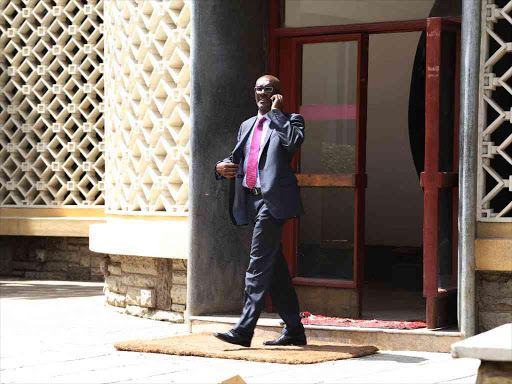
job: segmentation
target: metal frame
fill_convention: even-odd
[[[461,37],[461,77],[460,130],[459,207],[459,219],[461,223],[459,234],[459,282],[458,317],[461,331],[465,337],[473,336],[476,332],[476,296],[475,251],[477,196],[478,119],[479,111],[479,84],[481,69],[480,54],[486,55],[485,45],[481,47],[481,28],[484,28],[484,21],[487,14],[486,4],[480,0],[465,0],[462,9],[462,15],[463,19]]]

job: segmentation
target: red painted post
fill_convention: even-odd
[[[426,116],[425,139],[425,170],[423,179],[424,183],[424,221],[423,238],[424,254],[423,258],[424,268],[424,282],[423,293],[427,300],[427,328],[436,328],[435,307],[435,298],[438,294],[438,207],[439,195],[438,191],[439,155],[440,102],[440,78],[441,56],[441,38],[442,30],[441,19],[437,18],[427,19],[426,66]]]
[[[365,234],[365,200],[366,178],[366,148],[367,126],[367,88],[368,84],[369,38],[368,34],[362,34],[359,40],[358,71],[357,104],[356,129],[356,158],[355,171],[354,230],[354,278],[358,293],[359,299],[359,317],[362,317],[362,292],[364,281]]]
[[[280,56],[288,60],[280,60],[279,76],[281,81],[282,92],[284,97],[284,110],[291,112],[298,111],[300,102],[297,98],[301,84],[297,81],[301,74],[301,70],[302,56],[302,51],[293,39],[280,39]],[[297,254],[297,244],[298,226],[299,224],[297,219],[290,219],[285,224],[283,228],[283,237],[282,241],[283,247],[283,253],[287,261],[290,273],[292,278],[296,276]],[[296,153],[292,160],[292,167],[297,172],[298,161],[300,154]]]
[[[459,143],[460,101],[460,58],[461,40],[460,25],[456,30],[456,50],[455,55],[456,65],[455,80],[454,109],[453,162],[453,172],[458,174],[459,160]],[[458,276],[458,203],[459,201],[458,186],[452,188],[452,247],[452,286],[457,288]]]

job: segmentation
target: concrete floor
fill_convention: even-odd
[[[238,374],[248,383],[460,383],[474,384],[479,361],[472,359],[452,359],[449,354],[405,351],[381,351],[374,355],[361,358],[309,365],[297,366],[206,358],[123,352],[116,351],[113,347],[113,342],[141,338],[150,338],[187,333],[188,326],[137,318],[120,314],[104,306],[102,284],[4,279],[0,281],[0,383],[218,383]]]

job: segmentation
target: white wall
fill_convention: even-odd
[[[299,27],[312,26],[353,24],[392,21],[413,20],[427,18],[434,4],[434,0],[286,0],[285,25],[288,27]]]
[[[395,34],[371,35],[369,51],[368,109],[367,162],[368,186],[366,193],[366,244],[371,245],[405,245],[418,246],[422,244],[423,194],[414,166],[409,144],[408,123],[408,106],[412,68],[420,32]]]

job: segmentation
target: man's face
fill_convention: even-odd
[[[272,104],[271,97],[275,94],[279,93],[279,89],[276,86],[274,82],[270,79],[264,77],[257,80],[254,88],[267,87],[272,87],[273,91],[270,93],[264,91],[262,92],[255,91],[255,98],[258,109],[260,113],[264,114],[270,111]]]

